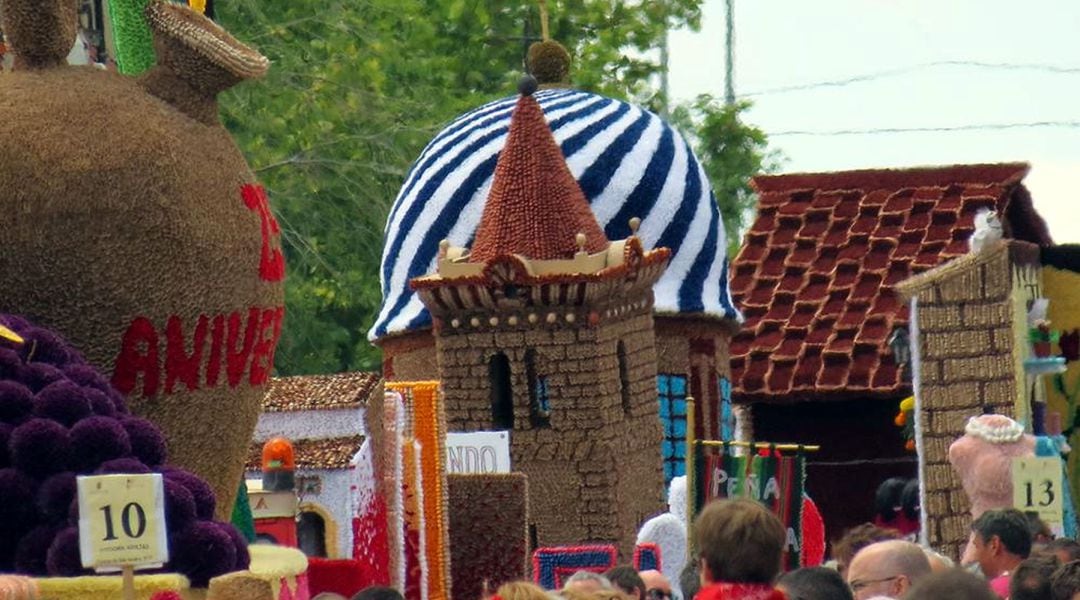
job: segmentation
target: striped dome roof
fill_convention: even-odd
[[[683,137],[656,115],[631,104],[576,90],[545,90],[535,94],[556,139],[608,239],[624,239],[630,235],[629,219],[642,218],[638,234],[646,248],[669,247],[673,253],[667,270],[654,287],[656,313],[697,314],[740,320],[728,290],[727,242],[721,218],[706,175]],[[491,185],[498,156],[505,142],[516,96],[486,104],[456,119],[430,142],[413,165],[393,205],[385,229],[385,244],[381,262],[382,307],[368,338],[373,340],[431,326],[431,316],[408,284],[410,279],[434,272],[440,240],[447,239],[453,246],[471,247]]]

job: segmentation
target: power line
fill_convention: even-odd
[[[945,60],[900,67],[857,75],[846,78],[782,86],[744,93],[740,97],[750,97],[779,94],[823,88],[838,87],[890,78],[924,70],[942,67],[971,67],[990,70],[1013,71],[1029,71],[1056,74],[1080,74],[1080,67],[1070,67],[1046,64],[1032,63],[1023,64],[1017,63],[997,63],[962,60]]]
[[[1080,128],[1080,121],[1070,120],[1048,121],[978,124],[971,124],[952,126],[902,127],[862,128],[827,130],[791,130],[768,132],[769,137],[790,136],[813,136],[817,137],[909,133],[944,132],[979,131],[987,131],[1032,128]]]

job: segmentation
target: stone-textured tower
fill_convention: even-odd
[[[646,251],[636,236],[609,242],[572,175],[532,93],[536,82],[524,82],[471,251],[441,243],[437,272],[410,282],[433,317],[439,374],[444,390],[448,427],[450,431],[511,430],[513,468],[528,475],[530,520],[540,545],[598,541],[616,542],[627,557],[639,522],[662,506],[661,429],[656,400],[656,359],[652,286],[665,270],[670,252],[665,248]]]

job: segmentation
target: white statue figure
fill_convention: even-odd
[[[1003,239],[1003,231],[1001,222],[996,213],[989,209],[979,209],[974,218],[975,231],[970,239],[970,253],[978,253],[992,246]]]

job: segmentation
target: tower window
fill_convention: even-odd
[[[624,342],[620,340],[617,345],[617,354],[619,375],[621,398],[622,407],[625,415],[629,415],[631,411],[632,401],[630,386],[628,363],[626,348]]]
[[[491,357],[489,364],[489,381],[491,397],[492,424],[494,429],[508,430],[513,428],[514,424],[513,396],[512,389],[510,363],[506,355],[500,352]]]
[[[533,427],[550,427],[550,404],[547,377],[543,375],[538,375],[536,367],[536,350],[528,349],[525,355],[525,366],[529,389],[530,409],[530,422]]]
[[[671,478],[685,474],[686,440],[686,396],[687,384],[686,377],[681,375],[659,374],[657,378],[659,413],[663,429],[662,454],[665,484],[670,484]]]
[[[730,382],[726,377],[720,377],[719,381],[720,397],[721,401],[719,413],[720,420],[718,429],[722,440],[734,440],[736,422],[732,402],[732,390]]]

